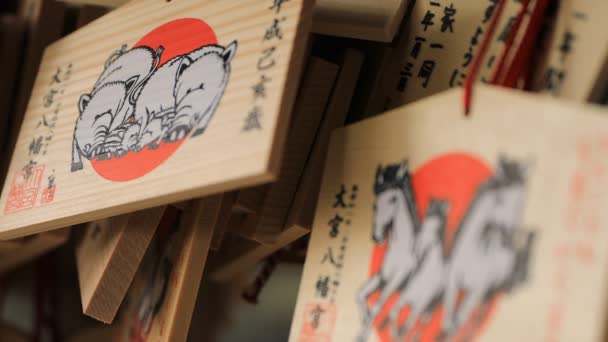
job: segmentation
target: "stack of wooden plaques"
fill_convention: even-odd
[[[336,128],[344,124],[356,82],[363,60],[363,54],[354,50],[346,50],[336,64],[313,57],[306,70],[294,112],[292,128],[299,127],[296,132],[290,133],[287,143],[282,169],[278,181],[262,188],[246,189],[239,192],[229,224],[234,224],[228,228],[253,243],[236,242],[236,246],[227,246],[228,253],[222,256],[222,262],[216,266],[212,274],[213,279],[223,281],[229,280],[240,273],[250,269],[261,260],[310,232],[316,200],[320,184],[321,171],[325,162],[325,155],[330,133]],[[317,119],[310,116],[317,111]],[[316,120],[311,124],[305,121]]]

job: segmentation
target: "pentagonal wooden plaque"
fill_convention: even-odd
[[[478,86],[471,116],[465,117],[461,110],[462,91],[452,90],[336,131],[332,137],[289,341],[355,341],[364,342],[425,341],[605,341],[607,248],[608,128],[607,109],[564,102],[505,89]]]
[[[47,48],[31,98],[0,202],[0,239],[7,239],[204,195],[267,182],[275,179],[298,79],[308,27],[310,0],[291,0],[286,2],[250,0],[237,2],[185,0],[173,1],[152,0],[131,2]]]

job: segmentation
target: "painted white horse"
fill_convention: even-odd
[[[374,321],[390,297],[406,284],[411,274],[415,269],[418,262],[414,249],[414,241],[419,227],[407,160],[400,165],[392,165],[385,168],[378,166],[374,188],[376,196],[376,200],[374,208],[373,239],[377,244],[382,244],[388,239],[386,252],[379,272],[373,275],[364,285],[359,292],[357,298],[362,315],[363,325],[357,341],[366,341],[373,326]],[[379,298],[369,309],[368,304],[368,298],[377,291],[382,291]]]
[[[528,261],[533,240],[533,235],[528,233],[522,246],[517,246],[516,237],[522,216],[526,191],[525,184],[529,166],[500,158],[495,176],[480,186],[474,199],[460,225],[454,238],[445,281],[446,286],[443,301],[444,310],[442,326],[442,336],[449,339],[468,320],[475,309],[483,306],[496,291],[503,290],[509,291],[526,280]],[[460,291],[464,291],[464,298],[461,304],[456,305],[458,295]]]
[[[418,267],[406,286],[401,292],[398,301],[391,309],[387,321],[394,323],[391,332],[394,341],[402,340],[406,333],[410,331],[414,325],[422,315],[432,313],[440,301],[444,289],[445,271],[445,259],[443,242],[445,233],[445,228],[449,206],[448,201],[432,199],[430,203],[419,234],[416,240],[415,251],[418,261]],[[405,322],[402,326],[398,325],[399,314],[405,306],[409,306],[410,311]]]

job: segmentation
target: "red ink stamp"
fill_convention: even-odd
[[[4,210],[5,215],[24,210],[30,209],[34,207],[42,180],[45,167],[44,165],[37,165],[26,171],[25,170],[19,171],[15,174]]]
[[[54,201],[56,189],[56,185],[51,185],[53,186],[45,187],[44,189],[41,196],[41,206],[45,206],[49,204]]]
[[[336,309],[334,305],[321,303],[308,303],[304,310],[304,319],[300,336],[299,342],[330,342],[336,318]]]

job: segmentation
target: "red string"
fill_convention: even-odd
[[[549,0],[537,0],[534,10],[531,15],[528,28],[521,43],[516,55],[511,64],[511,68],[507,74],[502,84],[507,87],[515,87],[518,81],[525,73],[529,69],[529,65],[534,49],[534,44],[537,40],[547,8],[550,2]]]
[[[465,115],[469,115],[471,107],[473,89],[473,84],[477,76],[480,67],[486,54],[501,16],[505,6],[506,0],[500,0],[496,8],[489,26],[484,38],[466,78],[464,82],[464,101]]]
[[[490,82],[492,84],[497,84],[501,81],[498,80],[503,78],[503,70],[508,56],[511,51],[512,47],[514,43],[518,33],[525,14],[530,4],[530,0],[523,0],[521,8],[514,22],[508,37],[503,48],[500,59],[494,74]],[[530,22],[528,26],[532,23]]]

